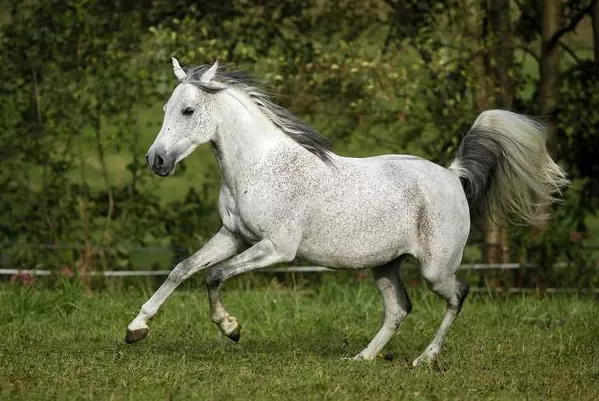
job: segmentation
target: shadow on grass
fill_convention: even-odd
[[[327,337],[323,336],[302,336],[300,332],[295,336],[285,335],[268,338],[242,338],[238,344],[222,335],[218,334],[211,338],[192,334],[184,336],[170,336],[158,335],[153,338],[149,337],[141,342],[133,344],[125,344],[123,340],[113,344],[114,351],[122,356],[135,357],[149,354],[163,358],[172,359],[184,358],[190,362],[198,362],[225,363],[229,360],[238,362],[243,361],[283,359],[295,358],[302,359],[320,359],[342,363],[347,362],[344,358],[351,358],[362,350],[368,344],[369,338],[349,338],[343,330],[330,330],[326,332],[333,335]],[[423,341],[422,346],[418,348],[408,347],[407,344],[397,343],[387,347],[377,359],[398,364],[410,366],[412,361],[425,346],[427,341]]]

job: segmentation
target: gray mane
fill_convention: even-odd
[[[274,124],[299,144],[312,153],[327,163],[332,163],[330,152],[331,146],[330,142],[311,127],[286,109],[272,102],[267,94],[261,88],[260,84],[246,72],[227,68],[227,66],[219,66],[213,81],[244,91],[250,98],[269,119]],[[202,65],[186,69],[187,77],[184,82],[193,84],[203,90],[212,93],[220,91],[221,87],[207,83],[201,82],[202,75],[209,69],[211,65]]]

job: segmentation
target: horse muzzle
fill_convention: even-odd
[[[154,173],[162,177],[165,177],[173,174],[175,170],[175,165],[176,159],[173,155],[169,155],[164,149],[151,149],[146,156],[146,162],[150,170]]]

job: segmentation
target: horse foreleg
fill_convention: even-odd
[[[291,251],[280,250],[271,240],[262,240],[242,253],[219,265],[214,267],[209,273],[207,277],[207,287],[212,317],[212,321],[217,325],[224,334],[234,341],[238,341],[240,337],[240,326],[237,319],[229,314],[224,307],[220,299],[220,289],[224,281],[232,277],[277,263],[290,261],[294,259],[295,255],[295,250]]]
[[[127,328],[126,343],[132,343],[138,341],[146,337],[149,329],[147,323],[147,321],[154,317],[158,311],[160,307],[175,289],[185,280],[196,272],[213,265],[236,254],[243,245],[243,242],[234,234],[223,228],[212,238],[197,252],[190,257],[179,263],[171,272],[165,281],[146,303],[142,306],[140,311]]]

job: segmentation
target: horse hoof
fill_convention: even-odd
[[[429,345],[425,351],[417,358],[413,362],[411,366],[416,367],[427,364],[431,364],[436,358],[440,350],[437,346],[433,345]]]
[[[147,328],[140,328],[142,329],[130,330],[128,328],[126,335],[125,341],[129,344],[134,343],[143,339],[147,336],[149,329]]]
[[[227,334],[227,338],[228,337],[235,342],[238,342],[240,338],[241,332],[240,328],[239,326],[235,328],[231,333]]]
[[[375,359],[375,355],[370,355],[362,352],[351,358],[351,360],[356,361],[367,361]]]

